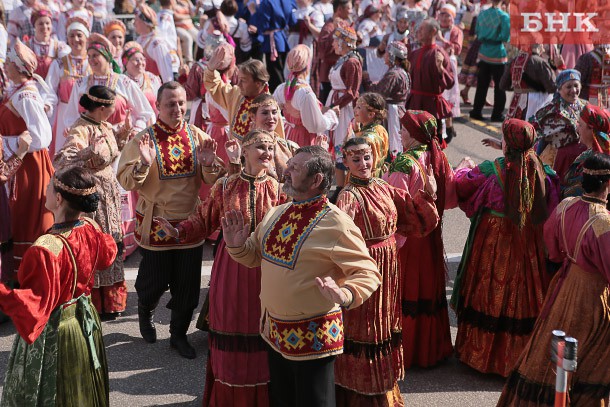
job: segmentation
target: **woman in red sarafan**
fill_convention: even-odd
[[[238,263],[230,257],[222,240],[217,249],[211,275],[209,298],[209,350],[203,406],[267,406],[269,402],[268,388],[269,376],[267,347],[259,334],[261,267],[249,268]],[[208,197],[187,220],[183,221],[175,228],[164,218],[154,218],[169,236],[190,240],[194,237],[208,236],[218,229],[222,218],[227,211],[236,210],[242,213],[252,232],[270,209],[285,200],[279,190],[279,183],[267,174],[272,165],[275,146],[275,134],[262,130],[253,130],[246,135],[241,144],[245,165],[241,172],[219,179],[212,188]],[[241,155],[238,141],[233,140],[229,160],[239,161]]]
[[[357,308],[343,311],[345,332],[344,353],[338,356],[335,365],[335,376],[337,405],[348,407],[404,406],[397,381],[404,379],[400,305],[402,286],[395,236],[397,232],[406,236],[424,236],[435,228],[438,222],[438,216],[433,200],[435,185],[426,184],[425,191],[418,191],[413,197],[405,190],[392,187],[384,181],[372,176],[376,164],[369,138],[352,138],[345,143],[343,152],[349,171],[349,181],[338,197],[337,206],[350,215],[362,233],[371,256],[376,262],[382,277],[382,284],[364,304]]]
[[[409,237],[406,242],[399,238],[399,255],[401,267],[402,289],[402,322],[404,361],[406,369],[412,366],[431,367],[451,355],[453,351],[451,340],[446,292],[446,271],[442,233],[442,218],[445,209],[455,208],[458,204],[453,179],[453,171],[437,140],[437,120],[429,113],[424,111],[408,110],[401,119],[401,134],[404,151],[396,157],[384,179],[394,186],[409,191],[412,195],[425,186],[428,176],[424,168],[432,167],[434,177],[438,186],[436,204],[440,220],[436,228],[426,237]]]

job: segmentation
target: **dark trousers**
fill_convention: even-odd
[[[493,78],[495,84],[494,91],[494,102],[493,106],[492,117],[496,118],[501,116],[504,110],[506,102],[506,95],[505,91],[501,90],[499,84],[504,71],[505,65],[503,64],[491,64],[481,61],[478,64],[477,83],[476,92],[472,112],[480,115],[484,106],[491,79]]]
[[[334,376],[334,368],[335,356],[325,357],[319,359],[300,361],[288,360],[275,350],[268,348],[268,355],[270,374],[270,382],[269,387],[271,407],[336,407]]]
[[[273,93],[276,88],[285,81],[284,74],[284,69],[287,52],[278,52],[278,56],[275,61],[271,61],[271,54],[267,53],[265,55],[266,63],[266,67],[270,77],[269,82],[270,93]]]
[[[189,249],[177,249],[161,251],[154,251],[141,248],[142,257],[135,286],[140,304],[149,309],[153,309],[165,291],[169,288],[172,297],[166,306],[178,315],[191,315],[198,304],[199,300],[201,277],[202,246]]]
[[[320,96],[319,100],[324,106],[326,103],[331,90],[332,90],[332,86],[331,86],[330,82],[321,82],[320,91]]]

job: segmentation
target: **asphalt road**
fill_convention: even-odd
[[[188,338],[199,353],[195,360],[183,359],[169,347],[169,310],[163,306],[169,299],[168,293],[163,298],[155,316],[158,332],[158,341],[154,344],[146,344],[140,337],[137,324],[137,299],[133,284],[137,270],[138,256],[134,255],[128,262],[127,278],[129,282],[128,308],[120,320],[103,323],[104,338],[109,362],[111,398],[112,406],[189,406],[201,404],[204,383],[207,348],[207,333],[196,330],[193,322]],[[404,382],[400,386],[407,405],[425,407],[446,405],[483,407],[496,405],[504,380],[497,376],[480,374],[451,358],[433,369],[408,369]],[[445,151],[454,167],[465,156],[469,156],[476,162],[495,158],[499,152],[481,145],[481,140],[489,135],[499,137],[498,126],[458,119],[455,125],[458,135]],[[468,232],[469,221],[458,208],[446,212],[444,219],[444,241],[450,270],[447,288],[450,297],[456,267]],[[12,323],[0,324],[0,383],[3,383],[6,368],[15,333]],[[207,246],[202,267],[201,303],[206,290],[211,262],[211,250]],[[451,329],[454,340],[456,332],[456,319],[451,314]]]

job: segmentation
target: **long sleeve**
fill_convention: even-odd
[[[263,232],[261,226],[266,223],[264,219],[251,234],[243,245],[239,247],[226,247],[228,253],[234,260],[247,267],[253,268],[254,267],[260,267],[262,258],[261,251],[261,235]],[[270,211],[267,215],[268,216],[274,211]]]
[[[63,68],[61,65],[61,59],[55,59],[51,64],[45,80],[48,85],[50,89],[54,94],[57,97],[59,89],[60,80],[63,74]],[[58,97],[53,106],[54,111],[56,109],[58,101]]]
[[[146,180],[149,173],[149,169],[147,169],[143,172],[137,172],[136,167],[140,162],[139,142],[144,133],[141,132],[125,145],[125,146],[120,157],[117,172],[117,179],[119,183],[125,190],[130,191],[140,189]]]
[[[224,178],[221,178],[215,183],[210,192],[204,201],[198,205],[194,212],[189,216],[187,220],[181,222],[177,227],[181,231],[180,236],[189,241],[199,238],[205,238],[209,236],[221,226],[220,218],[225,215],[222,213],[223,203],[222,191],[223,191]]]
[[[560,208],[557,208],[557,210],[553,211],[545,223],[543,236],[547,251],[549,260],[556,263],[562,263],[566,256],[565,252],[561,246],[560,241],[562,241],[560,233],[561,233],[560,228],[561,224],[560,219]]]
[[[30,344],[36,340],[43,330],[53,310],[61,303],[62,286],[71,286],[71,282],[67,281],[66,276],[72,273],[61,273],[58,255],[40,246],[33,246],[24,254],[19,270],[19,283],[22,288],[10,290],[0,283],[0,310],[10,316],[20,336]]]
[[[44,103],[40,94],[37,92],[26,90],[19,92],[11,98],[12,105],[25,122],[32,138],[32,142],[29,151],[32,152],[38,151],[48,147],[51,143],[52,131],[50,123],[44,108]]]
[[[307,86],[296,91],[291,102],[293,107],[300,112],[301,118],[304,125],[308,132],[313,133],[322,133],[335,128],[339,122],[336,113],[330,108],[326,113],[322,113],[319,102],[314,92]]]
[[[434,230],[438,224],[439,218],[435,203],[432,196],[420,190],[412,197],[407,190],[391,187],[394,195],[394,202],[396,206],[398,215],[397,230],[399,233],[405,236],[424,237]]]
[[[345,221],[342,223],[343,229],[338,239],[332,247],[330,258],[346,277],[337,283],[341,286],[347,287],[353,295],[353,300],[349,307],[351,309],[358,307],[371,296],[381,283],[381,277],[376,264],[371,258],[361,233],[357,227],[347,215],[343,214]]]
[[[400,75],[394,68],[387,71],[379,82],[374,83],[367,78],[363,80],[364,89],[368,92],[373,92],[378,93],[383,96],[386,101],[390,100],[392,101],[405,101],[410,89],[410,81],[409,76],[405,71],[405,75]]]
[[[341,97],[340,96],[334,104],[342,108],[354,102],[358,98],[360,85],[362,80],[362,66],[360,60],[356,58],[348,58],[343,64],[340,71],[340,75],[343,82],[346,86],[346,89]]]
[[[8,33],[5,27],[1,25],[0,30],[0,63],[5,63],[6,61],[6,57],[8,45]]]
[[[209,68],[204,70],[204,84],[206,89],[217,104],[227,111],[232,111],[229,107],[241,94],[239,88],[223,81],[219,72],[215,70],[210,70]]]
[[[135,82],[125,75],[120,75],[117,86],[117,92],[121,92],[129,104],[133,121],[133,125],[136,130],[143,130],[157,120],[153,109],[145,95]],[[71,95],[74,96],[74,90]]]
[[[444,58],[443,63],[443,68],[440,74],[440,84],[443,89],[449,89],[453,87],[455,83],[455,76],[453,72],[453,68],[451,64],[449,56],[445,50],[441,48],[437,48],[437,51],[442,53]],[[432,69],[437,69],[436,64],[432,64]]]
[[[170,48],[166,42],[159,38],[154,38],[148,45],[147,49],[145,50],[152,60],[156,62],[161,77],[164,83],[174,80],[172,65],[172,60],[170,52]]]
[[[459,56],[461,54],[463,43],[463,31],[459,28],[460,27],[454,26],[451,31],[449,40],[450,44],[453,49],[453,55]]]

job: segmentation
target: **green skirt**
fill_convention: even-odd
[[[106,357],[99,317],[88,296],[82,296],[62,305],[53,311],[43,331],[34,343],[28,344],[21,336],[17,335],[9,359],[2,398],[0,406],[38,407],[47,406],[109,406],[109,381]]]

